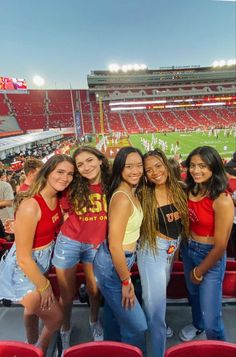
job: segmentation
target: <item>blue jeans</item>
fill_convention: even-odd
[[[174,255],[179,245],[180,239],[169,240],[157,237],[157,247],[155,253],[148,247],[138,250],[137,256],[137,260],[141,281],[143,302],[148,324],[148,328],[150,333],[152,356],[159,357],[163,357],[165,352],[166,340],[166,325],[165,321],[166,309],[166,290],[170,277]]]
[[[135,299],[135,306],[131,309],[125,309],[122,305],[122,285],[119,277],[114,267],[110,253],[105,241],[99,248],[94,261],[94,271],[98,286],[105,299],[105,306],[106,314],[110,314],[110,319],[106,318],[105,326],[110,321],[110,330],[115,332],[114,340],[118,340],[117,335],[120,335],[120,341],[139,347],[145,352],[145,332],[147,329],[146,319],[143,311],[137,299]],[[126,260],[128,267],[130,270],[135,260],[135,253],[131,252],[125,252]],[[119,334],[116,334],[113,321],[115,317],[115,323],[119,328]],[[110,339],[113,339],[111,336]]]
[[[199,265],[212,249],[213,245],[209,244],[204,244],[191,240],[186,243],[181,243],[181,250],[184,266],[184,270],[187,288],[189,293],[189,300],[192,311],[192,322],[195,328],[200,329],[204,329],[207,337],[207,339],[216,340],[226,340],[223,321],[222,318],[222,286],[226,264],[226,254],[211,268],[208,271],[204,276],[203,281],[198,285],[193,284],[190,279],[190,272],[194,267]]]

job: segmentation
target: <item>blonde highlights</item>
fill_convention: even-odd
[[[148,246],[155,252],[157,247],[157,232],[159,229],[159,223],[157,211],[158,204],[155,193],[155,184],[149,181],[145,174],[145,183],[141,191],[140,198],[143,210],[144,216],[141,229],[141,235],[140,239],[141,247]],[[167,171],[167,176],[166,186],[168,194],[169,201],[174,205],[179,213],[181,218],[182,228],[182,234],[183,238],[188,236],[189,230],[189,221],[187,201],[187,195],[184,191],[182,186],[175,176],[173,170],[168,161],[164,153],[158,149],[150,151],[144,155],[144,164],[146,159],[151,156],[155,157],[161,161],[165,167]]]

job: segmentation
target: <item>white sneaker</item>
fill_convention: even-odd
[[[170,338],[173,337],[174,333],[172,329],[167,325],[166,332],[166,338]]]
[[[89,320],[90,330],[91,336],[94,341],[102,341],[104,340],[103,329],[103,328],[99,320],[98,321],[91,323]]]
[[[70,327],[70,329],[66,331],[60,330],[60,333],[62,345],[62,349],[63,351],[68,348],[70,347],[70,337],[72,329]]]
[[[196,337],[197,336],[204,332],[204,330],[198,329],[196,329],[191,323],[180,330],[179,334],[179,338],[183,341],[190,341]]]

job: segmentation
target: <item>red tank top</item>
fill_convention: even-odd
[[[190,230],[197,235],[206,237],[208,236],[213,237],[214,235],[214,216],[213,203],[214,201],[208,197],[205,197],[199,201],[196,202],[189,199],[188,202],[189,213],[190,225]]]
[[[38,248],[46,245],[50,243],[55,239],[55,235],[59,230],[60,226],[62,222],[62,214],[59,202],[59,200],[57,200],[57,205],[55,209],[53,210],[50,209],[41,195],[40,194],[33,197],[36,200],[40,207],[41,213],[41,218],[38,223],[36,228],[34,240],[33,244],[33,248]]]

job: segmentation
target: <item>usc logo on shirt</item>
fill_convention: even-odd
[[[89,212],[94,213],[106,212],[107,214],[107,203],[105,194],[94,193],[90,194],[89,198],[92,205],[93,206],[88,209],[85,207],[79,211],[76,211],[76,214],[81,215],[83,215]]]
[[[52,217],[52,222],[55,223],[59,218],[59,214],[57,213],[53,216]]]

